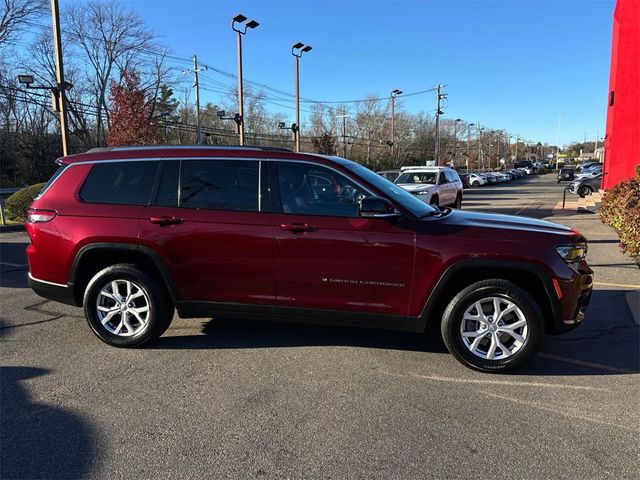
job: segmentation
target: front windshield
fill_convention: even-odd
[[[346,167],[372,185],[381,191],[390,199],[399,203],[417,217],[421,217],[435,212],[435,209],[393,183],[363,166],[355,163],[348,163]]]
[[[401,184],[430,184],[435,185],[437,177],[436,174],[438,172],[403,172],[397,179],[394,183]]]

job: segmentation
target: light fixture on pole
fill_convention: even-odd
[[[296,102],[296,115],[295,130],[292,125],[293,134],[295,142],[296,153],[300,151],[300,109],[299,105],[300,101],[299,90],[299,61],[303,54],[312,50],[312,47],[301,42],[298,42],[292,45],[291,52],[294,58]]]
[[[237,14],[232,20],[231,26],[233,31],[237,32],[237,52],[238,74],[238,111],[239,109],[237,124],[237,128],[239,136],[239,143],[242,147],[245,143],[244,120],[243,95],[242,57],[242,36],[246,34],[247,30],[256,28],[259,24],[257,21],[248,19],[247,17],[242,14]]]
[[[69,90],[74,86],[70,82],[64,81],[60,84],[56,86],[31,86],[35,81],[33,75],[27,74],[20,74],[17,78],[19,83],[25,85],[25,88],[32,90],[47,90],[51,92],[52,110],[61,113],[63,108],[62,103],[62,92]],[[66,149],[67,142],[65,137],[63,144],[64,148]],[[67,135],[64,132],[63,135]]]

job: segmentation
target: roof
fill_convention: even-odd
[[[121,159],[152,158],[172,158],[189,156],[200,157],[242,157],[267,158],[276,152],[289,158],[308,158],[310,154],[297,153],[285,148],[248,146],[244,147],[237,146],[207,145],[150,145],[148,146],[127,146],[94,148],[86,152],[59,158],[58,163],[66,164],[79,162]]]

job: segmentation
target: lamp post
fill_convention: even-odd
[[[480,127],[480,123],[478,121],[478,126],[477,130],[478,134],[479,156],[479,172],[480,170],[480,163],[482,167],[482,170],[484,170],[484,158],[482,148],[482,133],[485,129]]]
[[[299,105],[300,101],[299,90],[299,61],[303,54],[312,50],[312,47],[301,42],[297,42],[292,47],[291,52],[294,57],[295,75],[296,105],[296,118],[295,129],[292,125],[293,136],[294,134],[296,152],[300,152],[300,110]]]
[[[391,112],[391,137],[390,150],[391,162],[392,168],[395,164],[394,150],[395,136],[395,98],[403,93],[400,89],[395,89],[390,92]]]
[[[463,120],[459,118],[456,118],[454,122],[454,156],[453,163],[454,167],[455,167],[457,159],[458,146],[457,129],[458,123],[462,122]]]
[[[242,14],[237,14],[232,20],[231,26],[233,31],[237,32],[237,52],[238,74],[238,107],[237,128],[239,136],[239,143],[242,147],[245,143],[243,96],[242,56],[242,36],[246,34],[247,30],[256,28],[259,24],[257,21],[248,19],[247,17]],[[236,23],[238,27],[236,29]]]

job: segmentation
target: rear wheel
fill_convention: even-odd
[[[92,330],[101,340],[110,345],[120,347],[135,347],[157,338],[164,333],[170,324],[173,316],[173,307],[164,289],[155,281],[134,266],[127,264],[118,264],[106,268],[96,274],[89,283],[85,291],[84,300],[85,316]]]
[[[593,188],[588,185],[582,185],[578,190],[578,195],[583,198],[593,193]]]
[[[477,181],[473,181],[472,184],[473,187],[478,187],[480,185],[479,181],[475,180]]]
[[[535,301],[528,293],[509,281],[500,279],[490,279],[475,283],[463,289],[451,301],[444,312],[441,328],[443,339],[448,349],[454,357],[466,366],[479,371],[500,373],[510,371],[522,365],[536,350],[543,332],[543,321],[539,307]]]

